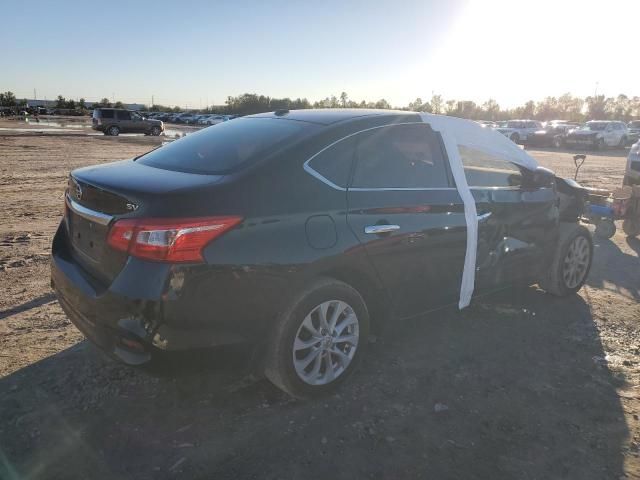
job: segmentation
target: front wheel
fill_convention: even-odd
[[[603,138],[601,138],[596,141],[595,146],[596,150],[601,151],[603,151],[605,148],[605,143]]]
[[[540,286],[549,293],[556,296],[567,296],[577,292],[585,283],[591,267],[593,256],[593,244],[591,235],[585,227],[579,224],[560,224],[558,244],[550,267],[544,279],[540,282]]]
[[[515,144],[519,143],[520,139],[519,135],[516,133],[515,133],[511,135],[510,138]]]
[[[296,297],[278,319],[266,357],[265,372],[268,379],[277,386],[294,397],[307,398],[331,392],[353,372],[359,362],[367,341],[369,326],[369,314],[363,299],[357,291],[345,283],[331,279],[321,279]]]
[[[161,131],[160,127],[157,126],[153,126],[151,130],[151,135],[155,136],[159,136],[161,132]]]

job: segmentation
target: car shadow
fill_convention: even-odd
[[[631,299],[640,300],[640,241],[636,238],[627,238],[626,244],[629,248],[629,252],[623,251],[618,244],[609,239],[593,235],[595,253],[592,266],[586,284],[593,287],[615,291]],[[619,243],[624,247],[624,241]]]
[[[1,311],[0,312],[0,320],[4,319],[16,314],[35,308],[39,307],[46,304],[51,303],[56,301],[56,297],[53,293],[49,293],[36,298],[31,300],[20,305]]]
[[[534,288],[507,291],[479,299],[466,310],[444,309],[420,319],[391,323],[383,336],[371,340],[361,370],[335,394],[312,401],[294,401],[264,380],[252,376],[245,350],[240,348],[201,352],[179,359],[170,371],[161,377],[110,362],[85,342],[0,379],[0,477],[5,478],[227,478],[425,478],[504,479],[563,478],[587,479],[619,478],[623,473],[623,446],[628,434],[617,389],[625,382],[609,368],[589,306],[580,295],[558,300]]]

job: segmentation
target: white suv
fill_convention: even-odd
[[[501,124],[496,130],[509,138],[516,143],[522,143],[527,140],[528,136],[543,128],[542,123],[534,120],[510,120]]]

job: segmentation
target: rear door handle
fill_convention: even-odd
[[[379,234],[392,232],[400,229],[399,225],[384,224],[382,225],[376,225],[366,226],[364,229],[365,234]]]
[[[492,212],[486,212],[488,213],[481,214],[477,216],[478,223],[486,220],[491,216]]]

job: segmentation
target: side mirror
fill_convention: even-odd
[[[523,187],[528,188],[540,188],[549,187],[553,185],[555,177],[555,173],[551,170],[544,167],[538,166],[534,171],[530,171],[523,179]]]

